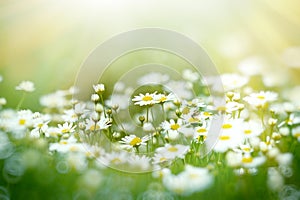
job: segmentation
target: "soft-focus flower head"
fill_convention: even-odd
[[[27,92],[33,92],[35,89],[34,83],[30,81],[23,81],[14,89],[19,90]]]

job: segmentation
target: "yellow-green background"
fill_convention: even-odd
[[[285,67],[281,62],[279,57],[287,46],[300,46],[300,1],[258,0],[220,0],[154,1],[150,0],[124,1],[71,0],[67,1],[61,0],[1,0],[0,5],[0,74],[4,77],[4,81],[0,84],[0,96],[4,96],[9,101],[7,106],[15,107],[22,95],[13,88],[22,80],[30,80],[34,82],[37,88],[35,92],[29,96],[24,103],[24,107],[38,108],[38,97],[43,94],[51,92],[57,89],[64,89],[73,84],[81,64],[88,55],[97,45],[116,34],[133,29],[147,27],[159,27],[177,31],[188,36],[200,44],[208,53],[217,66],[220,72],[234,71],[239,62],[248,56],[257,55],[266,57],[276,64],[276,67]],[[239,55],[229,57],[219,51],[220,41],[227,37],[234,37],[241,34],[247,36],[250,47]],[[298,81],[299,69],[291,69],[289,72],[292,82]]]

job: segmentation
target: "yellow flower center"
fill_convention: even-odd
[[[26,122],[26,120],[24,119],[20,119],[19,122],[20,125],[24,125]]]
[[[211,115],[212,114],[208,112],[204,112],[203,115],[207,117],[210,117]]]
[[[187,114],[191,111],[190,110],[188,107],[185,107],[184,109],[183,107],[182,114]]]
[[[100,126],[98,125],[92,125],[90,128],[91,131],[99,130],[100,128]]]
[[[253,132],[249,129],[243,131],[245,132],[243,133],[247,134],[251,134]]]
[[[190,175],[189,173],[189,178],[193,179],[197,179],[199,176],[200,175],[196,174],[191,173]]]
[[[136,137],[132,139],[129,144],[132,146],[136,146],[141,144],[140,143],[143,141],[138,137]]]
[[[172,130],[176,130],[180,127],[179,124],[175,123],[177,124],[172,124],[171,127]]]
[[[300,138],[300,131],[299,133],[295,133],[294,136],[298,138],[299,136]]]
[[[253,160],[253,158],[251,157],[243,157],[242,160],[243,163],[251,163]]]
[[[202,140],[206,140],[207,136],[205,135],[200,135],[197,137],[198,141]]]
[[[241,149],[246,152],[250,152],[251,148],[247,147],[245,147]]]
[[[172,146],[168,148],[168,151],[171,152],[177,152],[178,150],[179,149],[173,146]]]
[[[116,164],[121,162],[121,159],[117,158],[115,158],[111,160],[111,163]]]
[[[59,143],[65,145],[69,143],[66,141],[59,141],[61,142]]]
[[[161,102],[165,102],[167,100],[166,96],[162,96],[159,100]]]
[[[66,133],[70,132],[70,129],[66,128],[67,129],[62,129],[61,131],[62,133]]]
[[[78,147],[74,146],[71,146],[70,149],[71,152],[74,152],[78,150]]]
[[[229,140],[230,138],[230,136],[226,135],[222,136],[220,136],[219,139],[222,140]]]
[[[204,133],[208,131],[204,128],[200,128],[196,131],[199,133]]]
[[[191,119],[190,117],[188,121],[191,123],[197,122],[201,121],[197,118],[195,118],[191,117]]]
[[[141,99],[144,101],[150,101],[154,99],[150,96],[145,96]]]
[[[224,129],[228,129],[232,128],[232,125],[230,124],[223,124],[222,128]]]
[[[162,157],[158,160],[161,162],[163,162],[167,160],[167,158],[163,157]]]
[[[258,95],[257,98],[261,100],[264,100],[265,98],[266,97],[262,95]]]

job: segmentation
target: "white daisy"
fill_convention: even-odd
[[[300,143],[300,126],[297,127],[292,129],[292,134]]]
[[[240,119],[236,119],[234,120],[226,120],[223,124],[221,128],[221,132],[218,139],[219,139],[215,146],[214,147],[214,151],[219,152],[224,152],[231,148],[235,148],[243,141],[244,137],[241,133],[242,122]]]
[[[125,136],[120,142],[125,148],[129,149],[136,148],[142,145],[144,145],[144,147],[147,143],[146,142],[150,139],[149,136],[145,136],[141,138],[135,135],[128,135],[130,136]]]
[[[96,93],[101,93],[105,91],[105,87],[104,84],[95,84],[97,85],[93,85],[93,88]]]
[[[104,130],[111,126],[111,122],[110,119],[102,117],[99,121],[96,122],[92,119],[87,119],[85,124],[86,128],[86,130],[95,131]]]
[[[166,144],[165,145],[164,147],[160,147],[155,150],[155,152],[167,158],[171,159],[175,159],[176,157],[180,158],[184,158],[185,155],[189,149],[189,146],[182,145],[178,144],[174,145]]]
[[[59,132],[62,134],[69,133],[73,133],[75,130],[76,125],[73,126],[73,123],[64,122],[66,123],[62,124],[64,125],[58,124]]]
[[[199,73],[193,71],[189,69],[185,69],[185,71],[184,69],[182,73],[183,79],[184,79],[191,82],[195,82],[200,79]]]
[[[112,153],[107,153],[99,159],[104,163],[102,164],[109,166],[114,165],[118,165],[125,164],[127,161],[129,156],[128,153],[122,152],[110,152]]]
[[[192,193],[201,191],[209,187],[213,182],[213,177],[206,168],[200,168],[187,165],[184,171],[176,175],[170,174],[163,176],[163,183],[166,188],[171,191],[177,194],[186,196],[187,195],[191,195]]]
[[[0,106],[2,106],[6,104],[7,102],[5,98],[1,97],[0,100]]]
[[[167,135],[169,139],[174,140],[178,138],[179,136],[179,129],[181,128],[182,124],[183,124],[182,119],[178,119],[176,123],[172,118],[169,122],[167,121],[162,122],[161,126],[163,130],[164,129],[167,133]]]
[[[56,92],[45,95],[40,98],[40,104],[45,107],[50,108],[56,108],[60,109],[68,105],[69,105],[69,101],[66,98],[66,96],[64,92],[60,91],[56,91]]]
[[[140,93],[139,95],[134,97],[132,100],[133,101],[135,105],[143,106],[148,105],[152,105],[158,103],[158,100],[155,99],[156,93],[156,92],[152,93],[146,93],[145,95]]]
[[[134,168],[136,170],[149,170],[151,168],[151,164],[150,163],[151,159],[148,157],[144,155],[140,156],[134,154],[129,157],[127,162],[129,163],[130,167]]]
[[[252,105],[256,107],[264,107],[267,103],[272,102],[276,100],[277,100],[278,94],[274,92],[266,91],[261,91],[258,93],[253,93],[248,96],[247,96],[242,99],[251,105]]]
[[[18,126],[29,127],[31,127],[33,124],[33,116],[32,116],[33,114],[31,110],[22,110],[18,112]]]
[[[222,73],[221,78],[223,85],[225,91],[229,91],[237,89],[239,89],[248,83],[248,78],[237,74],[223,74]]]
[[[74,109],[70,109],[68,110],[64,110],[64,115],[62,115],[62,119],[66,122],[70,122],[73,123],[77,121],[78,120],[78,116],[75,112]]]
[[[242,132],[246,138],[256,137],[260,135],[263,131],[264,130],[262,124],[259,122],[255,120],[250,120],[246,122],[243,122],[241,126],[242,130]]]
[[[14,89],[23,91],[28,92],[33,92],[35,90],[34,83],[30,81],[23,81]]]
[[[154,97],[155,100],[159,103],[163,103],[171,101],[174,101],[176,99],[175,95],[171,93],[167,95],[159,93],[160,94],[156,94]]]
[[[163,84],[167,82],[168,80],[169,82],[169,75],[156,72],[152,72],[150,73],[149,73],[141,77],[137,80],[137,82],[139,85],[156,84]]]

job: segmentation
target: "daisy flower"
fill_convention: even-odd
[[[73,109],[68,109],[70,110],[64,110],[64,115],[62,115],[62,119],[66,122],[71,122],[73,123],[77,121],[78,120],[78,116],[77,115]]]
[[[184,69],[182,73],[183,79],[184,79],[191,82],[195,82],[200,79],[199,73],[193,71],[189,69],[185,69],[185,71]]]
[[[221,134],[219,135],[219,139],[215,146],[214,145],[214,150],[217,152],[225,152],[229,149],[231,148],[231,149],[236,147],[243,141],[244,137],[241,133],[242,122],[240,119],[236,119],[234,120],[226,120],[223,124],[221,128]]]
[[[33,124],[33,116],[32,116],[33,114],[31,110],[22,110],[18,112],[18,125],[20,126],[27,127],[31,127]]]
[[[96,93],[100,93],[105,91],[105,87],[104,84],[95,84],[97,85],[93,85],[93,88]]]
[[[141,106],[152,105],[158,103],[158,100],[155,99],[156,93],[155,91],[154,93],[150,94],[151,93],[146,93],[145,95],[140,93],[139,95],[134,97],[132,100],[132,101],[136,103],[133,104]]]
[[[59,141],[61,142],[55,143],[51,143],[49,147],[50,152],[51,151],[55,151],[63,153],[72,152],[79,152],[77,151],[83,152],[85,151],[85,147],[80,143],[77,143],[77,139],[73,136],[71,136],[67,139],[63,139]]]
[[[158,103],[162,103],[170,101],[174,101],[176,98],[174,94],[171,93],[167,95],[163,94],[156,94],[154,97],[154,98]]]
[[[156,153],[153,158],[152,164],[157,165],[166,165],[171,163],[169,162],[173,159],[171,159],[168,157],[167,157],[164,155]]]
[[[146,170],[150,169],[151,165],[150,164],[151,159],[148,157],[144,155],[140,156],[134,154],[129,157],[127,163],[128,161],[129,165],[135,169],[144,170]]]
[[[100,158],[104,165],[118,165],[126,163],[128,159],[129,155],[127,153],[123,152],[110,152],[112,153],[108,153],[104,155],[104,156]]]
[[[33,92],[35,90],[34,83],[30,81],[23,81],[14,89],[23,91],[28,92]]]
[[[300,126],[297,127],[292,129],[292,134],[300,143]]]
[[[149,73],[141,77],[137,80],[137,82],[139,85],[154,84],[162,84],[162,85],[168,81],[169,81],[170,78],[169,75],[156,72],[153,72]]]
[[[2,106],[6,104],[7,102],[5,98],[1,97],[0,100],[0,106]]]
[[[179,134],[179,129],[181,128],[182,124],[182,119],[178,119],[176,123],[172,118],[169,122],[167,121],[162,122],[161,126],[166,132],[167,130],[168,137],[173,140],[178,138]]]
[[[61,134],[70,133],[74,132],[75,130],[76,125],[73,126],[73,123],[64,122],[66,123],[62,124],[64,125],[58,124],[59,131]]]
[[[175,159],[176,157],[180,158],[184,158],[184,156],[187,152],[189,150],[189,146],[182,145],[178,144],[174,145],[167,144],[166,143],[164,147],[160,147],[155,150],[156,153],[161,155],[169,159]]]
[[[203,143],[206,140],[208,131],[206,127],[202,126],[200,127],[195,128],[194,136],[194,140],[197,142]]]
[[[163,183],[166,188],[171,191],[177,194],[184,195],[191,195],[192,193],[201,191],[209,187],[213,182],[213,177],[206,168],[200,168],[187,165],[184,171],[176,175],[170,174],[163,176]]]
[[[119,142],[124,145],[124,147],[128,149],[137,148],[142,145],[144,145],[145,146],[147,141],[150,139],[149,136],[145,136],[141,138],[136,136],[137,135],[128,135],[130,136],[125,136],[125,137],[121,139],[123,140]]]
[[[224,74],[220,76],[223,84],[224,90],[227,91],[238,89],[242,87],[248,83],[248,78],[237,74]]]
[[[254,120],[250,120],[247,122],[243,122],[241,128],[243,135],[247,138],[255,137],[260,136],[264,129],[263,128],[263,127],[260,122]]]
[[[250,153],[241,154],[243,153],[235,152],[231,152],[231,151],[226,154],[226,159],[228,166],[235,167],[236,167],[255,168],[263,164],[266,160],[267,159],[263,156],[252,157]]]
[[[248,96],[247,96],[242,99],[251,105],[252,105],[256,107],[262,107],[266,105],[267,103],[272,102],[276,100],[277,100],[278,94],[274,92],[266,91],[261,91],[258,93],[253,93]]]
[[[86,130],[95,131],[102,130],[106,129],[111,126],[111,122],[110,119],[106,118],[101,118],[100,120],[95,123],[95,121],[91,119],[87,119],[86,122]]]

